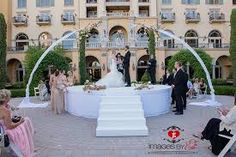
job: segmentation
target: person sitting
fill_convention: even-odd
[[[32,124],[29,118],[25,117],[26,118],[19,117],[15,118],[17,117],[12,118],[12,113],[10,109],[8,108],[11,95],[11,92],[8,90],[3,89],[1,90],[0,91],[0,122],[3,127],[4,127],[5,131],[8,136],[10,140],[10,144],[13,145],[17,146],[17,147],[21,153],[25,157],[32,157],[33,155],[34,150],[33,135],[34,132]]]
[[[198,95],[200,90],[199,83],[199,79],[197,78],[195,78],[193,83],[194,95],[197,96]]]
[[[220,116],[219,118],[213,118],[209,120],[205,128],[201,133],[196,134],[192,135],[197,138],[199,138],[203,140],[209,140],[211,144],[211,149],[214,154],[217,155],[220,153],[227,144],[229,141],[230,140],[222,137],[218,134],[229,136],[233,136],[231,133],[232,130],[235,134],[236,132],[236,94],[235,92],[234,101],[234,106],[230,109],[218,109],[218,112]]]
[[[205,83],[204,79],[202,77],[199,82],[199,84],[200,94],[204,94],[206,90],[206,86],[207,86]]]
[[[41,80],[38,87],[39,87],[39,97],[41,101],[45,101],[49,100],[49,95],[48,90],[45,83],[43,83],[45,82]]]
[[[193,97],[194,91],[193,85],[191,81],[189,79],[187,83],[188,90],[187,94],[190,99]]]

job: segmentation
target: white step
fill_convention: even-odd
[[[123,127],[134,126],[132,127],[139,126],[145,126],[146,124],[146,119],[144,118],[137,118],[129,119],[131,118],[127,119],[128,118],[124,119],[126,118],[120,119],[103,119],[99,118],[97,121],[97,124],[102,127],[107,127],[111,126],[118,127]]]
[[[106,101],[102,100],[100,104],[105,105],[112,105],[110,104],[115,105],[129,105],[127,104],[134,105],[142,105],[142,102],[140,101],[123,101],[125,100],[121,101],[111,101],[113,102],[109,101]]]
[[[117,102],[122,101],[131,102],[135,101],[135,102],[137,101],[141,101],[141,97],[139,96],[105,96],[101,98],[103,102]]]
[[[147,136],[148,134],[148,129],[145,125],[145,127],[135,127],[137,128],[131,127],[122,128],[116,127],[102,127],[104,128],[97,127],[96,132],[96,136],[104,137],[111,136]]]
[[[143,109],[142,104],[100,104],[100,109],[125,109],[123,110],[128,109],[133,109],[133,108],[142,110]]]
[[[105,110],[99,112],[99,118],[109,118],[107,117],[114,118],[120,118],[127,117],[127,118],[131,117],[129,118],[134,117],[140,117],[140,116],[144,117],[144,112],[140,111],[128,111],[128,112],[126,111],[118,112],[115,110],[111,111],[111,110],[106,111],[108,110],[103,111]]]

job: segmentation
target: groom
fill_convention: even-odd
[[[125,46],[125,49],[126,53],[124,57],[124,61],[123,61],[125,73],[125,82],[127,83],[126,87],[130,87],[131,86],[130,75],[129,71],[130,65],[130,60],[131,54],[129,50],[129,46]]]

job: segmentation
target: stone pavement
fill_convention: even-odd
[[[51,112],[50,107],[42,109],[37,108],[31,109],[24,109],[20,111],[22,114],[31,118],[33,122],[36,132],[34,139],[36,148],[35,157],[154,157],[185,157],[215,157],[208,149],[209,143],[206,141],[198,141],[198,147],[191,152],[187,152],[186,154],[164,153],[157,152],[148,148],[148,144],[168,144],[168,142],[162,139],[166,137],[166,133],[162,130],[170,126],[175,125],[183,129],[182,136],[184,139],[181,143],[188,141],[186,140],[194,139],[191,134],[195,133],[203,128],[209,119],[213,117],[218,117],[216,108],[208,107],[191,106],[189,105],[183,116],[177,116],[170,112],[170,113],[156,117],[150,118],[147,119],[147,125],[149,129],[149,137],[136,137],[96,138],[95,134],[96,124],[96,120],[78,117],[65,113],[61,115],[56,115]],[[218,101],[225,105],[233,105],[233,97],[223,96],[217,96]],[[11,103],[17,105],[23,99],[18,98],[12,99]],[[235,152],[226,156],[231,157],[236,156]],[[6,153],[2,153],[1,157],[9,157]],[[34,101],[39,101],[35,98],[33,98]]]

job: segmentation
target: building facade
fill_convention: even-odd
[[[195,48],[203,48],[213,59],[212,67],[213,65],[212,78],[228,78],[231,70],[231,63],[229,59],[230,19],[231,9],[236,7],[236,0],[133,0],[12,0],[11,10],[7,16],[12,20],[9,21],[11,34],[9,39],[7,61],[9,82],[14,83],[23,81],[25,52],[29,45],[39,45],[45,48],[49,46],[56,40],[74,30],[82,29],[91,24],[101,22],[98,28],[91,30],[90,35],[87,39],[86,44],[86,64],[87,70],[93,80],[97,80],[103,76],[108,72],[109,62],[109,56],[112,50],[116,50],[124,54],[124,46],[129,45],[132,53],[130,71],[132,80],[140,80],[147,67],[148,56],[146,52],[148,41],[148,34],[142,25],[153,26],[158,26],[167,31],[185,40],[191,46]],[[160,78],[164,73],[167,61],[183,47],[183,45],[172,39],[160,33],[156,44],[157,72],[157,78]],[[79,60],[78,45],[78,36],[76,33],[61,43],[68,57],[72,60],[71,65],[75,71],[77,78],[79,78],[78,71]],[[191,64],[186,64],[189,73],[191,70]]]

